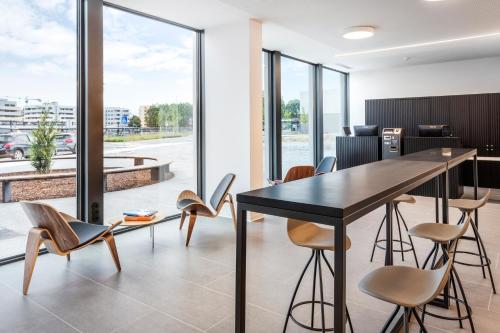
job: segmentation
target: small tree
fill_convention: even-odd
[[[139,117],[135,115],[133,115],[130,119],[128,125],[128,127],[141,127],[141,121]]]
[[[48,113],[44,112],[41,117],[37,127],[33,132],[33,141],[30,150],[30,155],[31,165],[36,169],[37,173],[44,174],[49,173],[52,165],[52,159],[55,153],[56,149],[55,141],[56,131],[54,122],[48,120]]]

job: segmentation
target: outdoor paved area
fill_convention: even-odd
[[[133,208],[148,208],[160,210],[170,215],[178,213],[175,204],[177,196],[183,189],[193,189],[195,185],[194,171],[193,166],[194,154],[191,136],[165,139],[117,143],[104,143],[104,155],[109,156],[144,156],[157,158],[159,163],[172,162],[170,169],[175,176],[167,181],[147,186],[115,192],[104,193],[104,221],[108,220],[121,215],[123,210]],[[19,204],[20,203],[0,203],[0,214],[2,218],[0,222],[0,259],[25,252],[26,233],[31,226]],[[54,206],[58,209],[74,216],[76,215],[76,197],[42,200]],[[25,171],[32,170],[29,160],[11,163],[0,163],[0,174],[18,171]],[[105,159],[105,167],[121,167],[134,165],[132,160]],[[55,160],[53,168],[75,168],[76,164],[75,160]],[[153,163],[148,160],[144,163]]]

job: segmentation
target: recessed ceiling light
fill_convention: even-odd
[[[347,29],[343,35],[344,38],[349,39],[361,39],[368,38],[373,36],[375,31],[375,28],[370,26],[354,26],[356,27],[351,27]]]

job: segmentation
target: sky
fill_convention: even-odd
[[[195,32],[107,7],[105,7],[103,15],[104,29],[104,106],[124,107],[129,108],[133,113],[137,113],[139,106],[157,103],[193,102],[193,61]],[[0,97],[21,98],[16,101],[22,106],[26,97],[46,101],[57,101],[64,105],[76,105],[76,0],[0,0]]]

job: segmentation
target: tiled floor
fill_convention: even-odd
[[[156,228],[156,248],[152,250],[148,230],[144,229],[117,236],[117,244],[123,268],[121,274],[116,272],[105,244],[97,244],[73,254],[71,262],[67,263],[65,258],[52,255],[41,256],[37,263],[29,295],[25,298],[21,295],[23,262],[0,267],[0,332],[205,332],[216,333],[233,332],[235,243],[232,223],[226,219],[211,221],[201,219],[196,226],[189,249],[184,247],[185,231],[178,231],[178,221],[164,223]],[[250,224],[248,230],[248,332],[281,332],[285,313],[298,276],[310,254],[308,250],[293,246],[287,238],[284,219],[268,217],[263,222]],[[372,241],[383,213],[381,208],[349,226],[348,231],[353,245],[348,254],[347,268],[348,286],[348,305],[356,332],[378,332],[391,311],[392,306],[369,297],[358,291],[357,284],[362,275],[383,264],[383,251],[377,251],[374,264],[369,262]],[[479,269],[457,266],[473,308],[476,332],[500,332],[500,296],[492,295],[488,280],[482,279]],[[493,262],[495,279],[500,283],[499,255],[500,251],[500,205],[488,204],[480,213],[480,229]],[[416,205],[405,205],[400,208],[410,224],[433,220],[433,200],[419,197]],[[426,322],[430,332],[465,332],[470,330],[459,328],[458,323],[441,321],[429,318]],[[430,242],[417,240],[419,260],[423,260],[430,247]],[[298,297],[304,299],[311,294],[311,282],[309,278]],[[327,297],[332,297],[332,279],[327,279],[328,286]],[[291,322],[288,332],[303,332]],[[452,220],[457,219],[457,212],[452,211]],[[463,248],[472,246],[462,241]],[[332,322],[330,310],[327,319]]]

